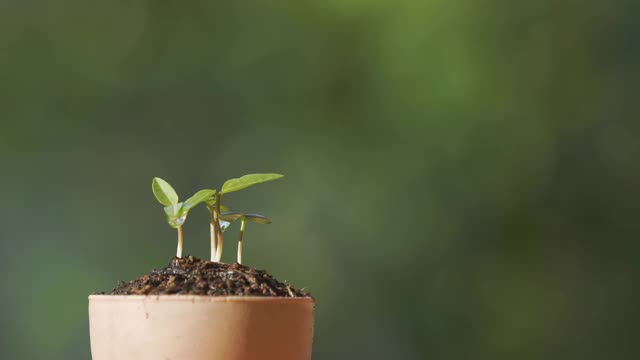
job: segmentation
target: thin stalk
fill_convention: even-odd
[[[184,238],[183,237],[183,231],[182,226],[181,226],[177,228],[178,236],[178,241],[176,257],[180,258],[182,257],[183,245]]]
[[[215,261],[216,259],[217,246],[216,241],[216,235],[215,214],[216,210],[210,205],[206,205],[209,210],[209,232],[211,235],[211,261]]]
[[[216,205],[214,213],[214,223],[216,228],[218,243],[217,245],[215,261],[220,263],[223,249],[223,234],[221,229],[220,220],[220,208],[221,196],[219,192],[216,196]]]
[[[245,229],[246,219],[244,216],[241,219],[241,225],[239,234],[238,247],[237,260],[238,264],[241,264],[242,260],[242,243]]]
[[[217,241],[216,249],[215,254],[213,261],[219,262],[220,261],[221,253],[221,245],[220,241],[221,237],[221,232],[220,228],[219,217],[217,213],[214,208],[213,218],[214,216],[214,230]]]

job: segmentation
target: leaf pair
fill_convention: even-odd
[[[167,217],[167,221],[172,228],[177,228],[183,225],[190,210],[200,204],[208,201],[216,194],[216,190],[207,189],[198,191],[198,192],[183,202],[179,202],[179,198],[176,192],[170,184],[161,178],[155,177],[152,182],[152,190],[155,197],[161,204],[165,205],[164,210]]]
[[[257,224],[271,224],[271,220],[264,216],[257,214],[245,214],[237,212],[225,212],[221,214],[220,218],[225,221],[231,223],[243,217],[247,220]]]

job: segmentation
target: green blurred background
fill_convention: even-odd
[[[640,27],[638,2],[584,0],[576,2],[474,0],[326,1],[26,1],[0,1],[0,242],[2,285],[0,316],[0,359],[90,359],[86,296],[93,291],[111,289],[118,280],[129,280],[166,263],[175,252],[175,236],[149,189],[153,175],[168,179],[183,196],[249,172],[281,172],[287,178],[229,196],[235,209],[265,213],[275,221],[271,226],[248,227],[244,261],[313,292],[318,302],[313,359],[637,359],[639,309],[639,154]],[[207,213],[203,209],[192,212],[185,228],[185,253],[208,257]],[[234,261],[235,243],[227,243],[224,261]]]

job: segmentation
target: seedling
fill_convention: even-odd
[[[222,195],[240,190],[258,184],[279,179],[284,176],[280,174],[266,173],[268,174],[251,174],[245,175],[239,178],[234,178],[226,181],[223,185],[220,191],[216,193],[213,203],[209,202],[208,207],[211,214],[210,218],[211,218],[214,224],[214,232],[217,237],[217,245],[215,251],[215,256],[212,257],[212,261],[220,261],[222,256],[223,246],[223,230],[220,226],[221,202]]]
[[[210,257],[213,262],[217,252],[218,224],[220,224],[220,232],[224,232],[224,230],[228,227],[229,223],[222,221],[220,222],[216,221],[217,214],[216,211],[216,199],[217,198],[213,197],[206,201],[207,209],[209,210],[210,226],[210,233],[211,253]],[[220,205],[220,211],[230,211],[226,206]]]
[[[239,219],[241,220],[241,224],[240,229],[238,242],[237,263],[242,264],[242,245],[245,229],[247,219],[248,220],[254,223],[261,224],[270,224],[271,220],[264,216],[257,214],[245,214],[234,212],[226,212],[221,214],[220,218],[226,222],[231,223]]]
[[[253,214],[231,213],[229,209],[221,204],[222,195],[233,192],[261,183],[275,180],[284,176],[279,174],[249,174],[238,178],[234,178],[226,181],[219,192],[211,189],[200,190],[190,198],[180,203],[177,193],[167,182],[157,177],[153,179],[152,186],[153,193],[159,202],[163,205],[168,224],[172,227],[177,229],[178,237],[177,257],[181,257],[184,239],[182,227],[190,210],[200,204],[205,203],[210,215],[211,261],[221,261],[223,246],[223,233],[236,219],[241,219],[241,225],[238,249],[238,263],[241,263],[242,251],[242,243],[247,219],[253,223],[266,224],[272,223],[269,219],[261,215]]]
[[[177,229],[178,237],[178,242],[176,255],[178,258],[182,257],[183,244],[184,240],[182,227],[186,220],[188,214],[191,209],[206,201],[216,194],[216,190],[205,189],[198,192],[184,202],[179,202],[179,198],[176,192],[170,184],[161,178],[155,177],[152,182],[152,190],[155,197],[164,207],[167,223],[173,228]]]

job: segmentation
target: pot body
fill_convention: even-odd
[[[89,310],[91,349],[93,360],[205,360],[276,360],[311,360],[314,313],[314,300],[310,298],[242,297],[221,297],[186,295],[143,296],[139,295],[90,295],[89,300]]]

